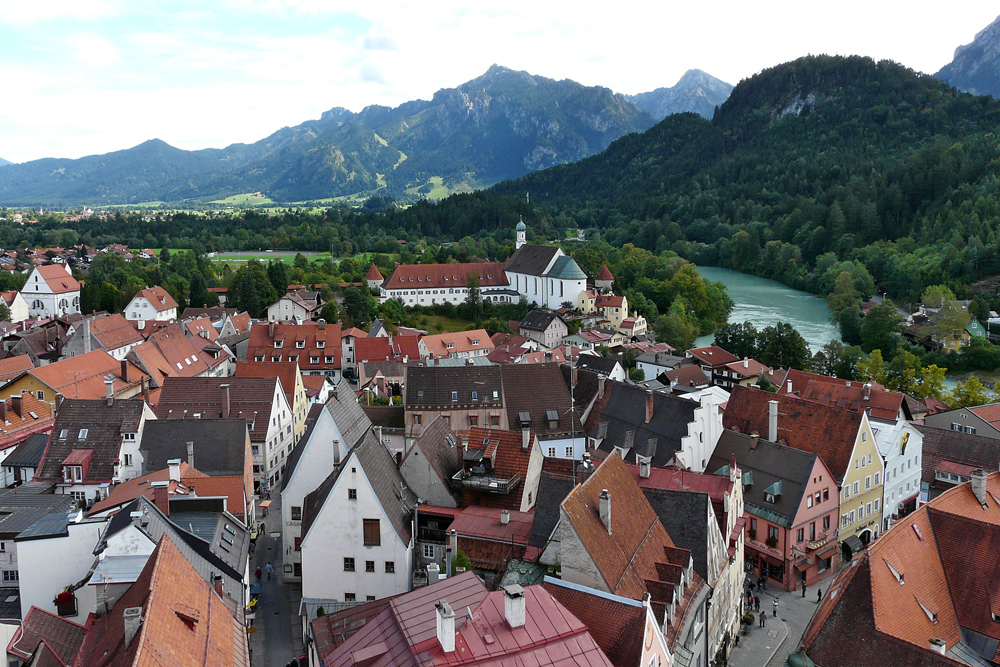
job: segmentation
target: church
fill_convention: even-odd
[[[521,298],[536,305],[555,310],[567,302],[576,308],[581,293],[586,291],[587,276],[575,261],[558,247],[526,244],[526,224],[521,219],[516,228],[516,251],[506,263],[481,263],[397,266],[392,275],[380,285],[381,296],[386,299],[399,299],[406,305],[430,305],[449,302],[457,304],[464,301],[468,293],[468,277],[474,273],[478,276],[482,299],[502,303],[515,302]]]

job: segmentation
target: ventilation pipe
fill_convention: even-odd
[[[772,442],[777,442],[777,432],[778,428],[777,424],[778,418],[778,401],[774,400],[768,401],[768,440]]]

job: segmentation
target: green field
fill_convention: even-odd
[[[208,203],[212,204],[242,207],[253,207],[277,204],[275,202],[258,191],[253,193],[244,193],[231,196],[220,200],[215,200]]]
[[[412,327],[428,331],[429,334],[436,334],[440,333],[467,330],[474,324],[472,322],[458,318],[450,318],[443,316],[431,314],[418,314],[414,316]]]

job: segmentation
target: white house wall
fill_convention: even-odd
[[[71,523],[68,528],[68,536],[31,540],[22,540],[17,543],[19,558],[21,608],[22,618],[33,605],[54,614],[58,613],[54,603],[55,596],[67,586],[80,582],[87,574],[95,559],[93,552],[101,533],[107,524],[103,521],[86,521],[78,523]],[[87,620],[77,618],[78,623]]]

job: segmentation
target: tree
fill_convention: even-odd
[[[934,340],[939,349],[950,346],[955,342],[960,342],[970,321],[969,313],[955,300],[949,300],[942,305],[937,313],[931,316],[930,325]]]
[[[740,358],[757,358],[758,350],[758,331],[750,321],[739,323],[728,324],[718,329],[715,334],[715,344],[725,350]]]
[[[490,335],[497,333],[502,333],[509,334],[513,333],[507,321],[498,317],[491,317],[482,322],[481,327],[487,331]]]
[[[10,310],[6,303],[0,302],[0,321],[10,321]]]
[[[935,309],[942,308],[944,304],[950,301],[954,301],[956,297],[953,291],[945,285],[934,285],[926,288],[921,298],[921,303],[926,306]]]
[[[309,262],[307,258],[301,253],[297,253],[294,258],[293,263],[294,268],[301,269],[304,271],[308,270],[309,266]],[[280,262],[280,263],[284,264],[284,262]]]
[[[945,396],[944,387],[944,383],[947,369],[932,364],[921,369],[920,374],[920,381],[915,390],[913,395],[919,399],[930,397],[942,398]]]
[[[323,305],[320,311],[320,318],[329,323],[334,323],[338,321],[339,310],[335,301],[331,300]]]
[[[466,287],[468,289],[465,301],[466,310],[465,317],[474,321],[478,320],[483,311],[483,304],[480,287],[480,277],[473,272],[468,275]]]
[[[643,382],[645,379],[645,372],[642,368],[634,367],[629,372],[629,379],[633,382]]]
[[[964,382],[959,382],[953,391],[948,395],[947,402],[952,408],[971,407],[982,405],[989,402],[990,398],[986,387],[975,377],[971,377]]]
[[[268,278],[265,268],[260,262],[253,261],[247,263],[234,273],[230,282],[228,293],[227,304],[240,310],[247,311],[252,317],[259,318],[265,316],[269,305],[277,301],[278,295],[273,285]]]
[[[686,311],[686,307],[683,299],[677,299],[671,306],[667,314],[660,316],[654,324],[654,330],[658,341],[666,342],[678,350],[686,350],[691,348],[700,331],[697,324],[693,322]]]
[[[285,294],[289,283],[288,268],[286,264],[282,261],[273,261],[269,260],[267,267],[267,275],[269,280],[278,294]]]
[[[914,394],[919,384],[918,377],[921,366],[919,361],[914,354],[906,350],[902,350],[895,355],[886,368],[886,381],[885,386],[889,389],[908,394]]]
[[[834,290],[829,299],[829,306],[833,319],[839,323],[841,315],[847,311],[856,308],[860,302],[860,293],[855,287],[855,283],[854,276],[848,271],[842,271],[838,276],[836,280]]]
[[[881,350],[876,349],[871,352],[868,358],[859,360],[857,367],[857,372],[859,379],[867,380],[870,379],[884,385],[886,381],[885,365]]]
[[[895,350],[901,329],[900,325],[901,319],[900,315],[890,301],[886,301],[872,308],[863,319],[860,334],[862,348],[869,353],[877,349],[890,354]]]
[[[189,289],[189,305],[193,308],[203,308],[207,305],[208,297],[208,293],[203,276],[199,273],[195,273],[192,277]]]
[[[810,355],[807,343],[800,333],[789,324],[779,321],[776,325],[765,327],[758,336],[757,354],[756,359],[763,364],[775,368],[784,368],[807,369],[809,365]]]
[[[985,322],[989,317],[990,308],[986,300],[980,295],[976,295],[971,301],[969,305],[969,311],[970,315],[981,322]]]
[[[344,304],[344,308],[352,320],[355,326],[364,327],[371,323],[376,313],[376,303],[366,289],[360,289],[356,286],[349,284],[343,289]]]

